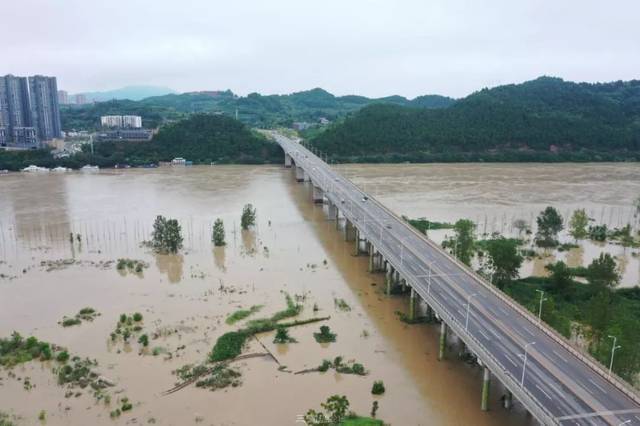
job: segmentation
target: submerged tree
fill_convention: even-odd
[[[215,246],[223,246],[226,244],[225,239],[225,233],[223,221],[219,218],[215,220],[213,228],[212,237]]]
[[[611,289],[617,285],[620,280],[620,276],[617,271],[617,266],[615,261],[609,253],[601,253],[599,257],[593,260],[587,269],[587,279],[590,284],[600,288],[606,288]]]
[[[570,267],[566,265],[563,261],[559,261],[553,264],[549,264],[544,267],[551,273],[549,278],[554,287],[554,289],[559,295],[567,296],[570,288],[573,282],[573,273]]]
[[[520,267],[523,261],[523,258],[518,251],[518,241],[513,239],[508,239],[501,236],[487,241],[487,251],[490,258],[490,265],[494,271],[493,276],[493,281],[498,287],[502,289],[506,283],[518,277]]]
[[[245,205],[242,212],[241,221],[241,226],[243,230],[247,230],[251,226],[255,225],[256,214],[256,210],[251,203]]]
[[[443,243],[444,248],[450,248],[456,257],[465,264],[470,265],[473,254],[475,239],[474,235],[475,229],[475,225],[471,220],[465,219],[459,219],[454,225],[455,236],[452,237]]]
[[[540,214],[537,218],[537,222],[538,228],[535,239],[538,246],[545,247],[553,247],[558,245],[557,236],[559,232],[563,229],[563,218],[555,208],[551,206],[547,206]]]
[[[589,218],[585,210],[586,209],[579,209],[574,211],[570,220],[569,227],[570,225],[570,234],[577,240],[585,238],[588,234],[587,225],[588,227]]]
[[[156,251],[168,253],[176,253],[182,246],[183,238],[181,235],[181,227],[176,219],[168,219],[161,215],[158,215],[153,225],[152,239],[151,244]]]

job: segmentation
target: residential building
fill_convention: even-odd
[[[38,75],[29,78],[29,91],[31,108],[34,124],[37,131],[37,136],[40,141],[48,141],[62,137],[57,85],[56,78]]]
[[[58,103],[61,105],[65,105],[69,104],[69,97],[68,92],[63,90],[59,90],[58,93]]]
[[[143,129],[140,128],[136,129],[125,129],[109,130],[96,133],[96,142],[113,141],[119,141],[140,142],[147,141],[151,140],[153,133],[151,130]]]
[[[78,94],[76,95],[75,96],[75,104],[80,105],[88,104],[87,103],[87,99],[85,95],[83,94]]]
[[[129,115],[125,116],[101,116],[101,127],[122,128],[142,128],[142,121],[140,116],[132,116]]]
[[[4,147],[19,148],[33,148],[38,147],[38,142],[35,136],[34,120],[30,104],[29,90],[27,78],[10,75],[0,76],[0,127],[3,135],[1,139],[0,145]]]

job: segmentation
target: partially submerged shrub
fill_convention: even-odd
[[[320,332],[318,333],[314,333],[314,337],[317,342],[320,343],[324,343],[335,342],[336,340],[336,334],[332,333],[329,327],[329,326],[324,325],[320,327]]]
[[[380,395],[384,393],[385,393],[385,387],[383,381],[374,381],[372,388],[371,393],[375,395]]]

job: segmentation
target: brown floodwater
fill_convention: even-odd
[[[114,382],[111,406],[95,402],[89,391],[67,398],[51,372],[54,363],[33,362],[0,372],[0,410],[17,416],[19,424],[40,424],[38,412],[46,410],[47,423],[68,425],[154,423],[168,425],[198,424],[215,425],[295,425],[297,417],[335,393],[347,396],[354,411],[367,416],[375,399],[380,403],[378,417],[394,425],[497,425],[533,423],[518,404],[510,412],[500,408],[501,386],[494,382],[490,412],[480,412],[481,371],[457,359],[454,338],[446,361],[437,362],[437,328],[429,325],[407,325],[398,320],[396,312],[408,310],[408,300],[401,296],[388,298],[382,294],[382,276],[366,272],[366,259],[352,256],[352,249],[326,215],[326,207],[312,204],[309,186],[295,183],[290,170],[269,166],[219,166],[38,175],[12,174],[0,177],[0,322],[0,336],[8,336],[13,330],[67,347],[73,354],[98,360],[98,372]],[[640,191],[638,169],[627,165],[544,166],[545,184],[523,184],[533,179],[535,166],[446,165],[345,167],[348,174],[363,184],[399,213],[445,220],[485,213],[492,218],[524,214],[551,203],[569,210],[585,196],[556,169],[569,166],[588,176],[588,167],[595,167],[600,191],[589,190],[589,209],[625,209],[624,198]],[[369,373],[363,377],[326,372],[295,375],[281,370],[271,358],[252,358],[235,364],[242,373],[242,386],[212,392],[191,386],[165,397],[160,394],[178,382],[172,371],[185,364],[204,361],[217,337],[242,325],[227,326],[225,319],[232,311],[260,304],[265,307],[253,317],[267,316],[285,307],[284,292],[305,297],[301,318],[332,316],[327,323],[337,335],[337,342],[322,346],[313,339],[318,323],[292,328],[290,333],[299,343],[274,346],[272,332],[258,338],[290,372],[318,366],[324,358],[339,356],[364,364]],[[184,234],[184,248],[179,255],[157,255],[139,244],[150,236],[153,219],[159,214],[179,219]],[[154,356],[133,341],[130,345],[109,342],[120,313],[142,312],[145,332],[159,334],[149,348],[162,347],[172,354]],[[64,329],[58,323],[64,315],[71,316],[87,305],[102,313],[92,322]],[[141,273],[120,273],[110,261],[123,257],[143,260],[150,266]],[[252,231],[239,231],[239,219],[243,204],[252,202],[258,211],[257,225]],[[218,216],[226,223],[227,247],[214,249],[210,241],[211,224]],[[133,410],[114,421],[108,417],[118,398],[125,395],[135,404]],[[370,395],[372,381],[383,380],[387,390],[381,398]],[[522,181],[520,194],[504,185],[515,176]],[[335,308],[334,299],[344,299],[352,309],[346,312]],[[262,346],[253,340],[244,353],[264,352]],[[570,253],[576,262],[589,260],[587,248],[583,253]],[[69,242],[69,233],[80,234],[82,242]],[[35,385],[30,391],[23,388],[25,376]],[[50,266],[41,261],[75,259]],[[638,268],[631,258],[626,268]],[[565,192],[557,196],[548,189]]]
[[[631,224],[635,233],[640,229],[640,215],[634,204],[640,195],[640,165],[636,163],[595,163],[579,164],[491,163],[487,164],[419,164],[385,165],[339,165],[339,170],[379,199],[394,211],[412,217],[426,217],[432,220],[450,222],[463,218],[472,219],[477,225],[478,238],[497,232],[507,236],[519,236],[512,222],[522,218],[535,233],[537,215],[548,205],[556,207],[563,217],[565,229],[560,235],[561,242],[575,242],[566,231],[572,212],[583,207],[595,224],[606,224],[610,229]],[[598,243],[586,240],[578,242],[579,248],[564,252],[551,251],[545,256],[523,263],[521,276],[546,274],[544,265],[561,259],[572,266],[586,266],[604,251],[616,256],[622,278],[619,286],[628,287],[640,285],[640,250],[609,243]],[[440,243],[449,231],[432,231],[429,236]],[[529,237],[529,244],[533,247],[533,240]]]

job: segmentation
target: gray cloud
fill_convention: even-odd
[[[483,87],[526,80],[545,74],[580,81],[604,81],[638,78],[640,67],[640,2],[634,0],[604,2],[589,0],[506,0],[480,1],[448,0],[326,0],[320,3],[303,0],[248,1],[174,0],[4,0],[0,40],[0,73],[27,75],[38,73],[58,76],[59,86],[72,92],[107,89],[134,84],[166,85],[179,91],[229,89],[238,92],[287,93],[319,86],[338,94],[362,94],[372,96],[399,94],[411,97],[430,92],[460,97]]]

